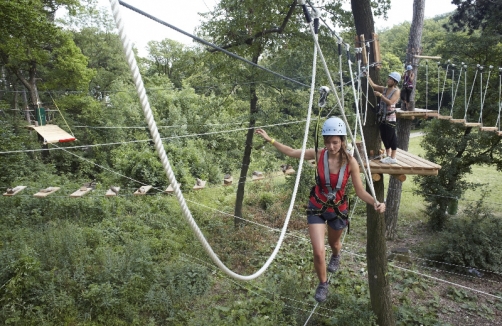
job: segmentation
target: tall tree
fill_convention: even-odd
[[[409,35],[407,51],[407,64],[413,65],[413,73],[417,77],[418,61],[414,56],[421,47],[421,43],[424,19],[425,0],[414,0],[413,5],[413,17]],[[386,236],[389,238],[394,238],[396,234],[398,216],[402,190],[402,182],[396,178],[391,176],[389,181],[389,185],[387,197],[387,209],[385,214],[386,222]],[[411,129],[413,122],[411,119],[399,119],[397,126],[398,147],[404,151],[408,151]],[[415,106],[415,86],[410,96],[409,109],[413,110]],[[416,77],[413,82],[416,86]]]
[[[492,0],[452,0],[453,4],[457,5],[457,9],[450,18],[450,24],[449,26],[453,28],[453,32],[468,29],[471,34],[475,30],[487,30],[488,32],[492,32],[502,36],[502,24],[500,24],[500,18],[502,15],[502,1]]]
[[[382,325],[391,326],[395,324],[389,283],[387,275],[387,265],[385,233],[385,220],[381,214],[377,213],[371,205],[367,205],[367,256],[368,278],[372,310],[377,317],[377,324]],[[374,31],[374,22],[370,0],[351,0],[351,4],[357,35],[364,34],[366,40],[372,39]],[[380,149],[381,141],[375,115],[371,110],[369,110],[366,124],[363,130],[367,149],[376,152]],[[376,195],[379,201],[383,201],[384,193],[384,186],[383,177],[381,180],[373,183]],[[370,75],[373,80],[378,81],[379,77],[378,70],[371,68]],[[370,62],[374,62],[374,54],[370,53]],[[371,99],[373,106],[377,103],[373,95]],[[370,179],[366,182],[372,182]]]
[[[244,0],[237,3],[232,0],[224,0],[219,3],[211,14],[211,20],[202,24],[202,31],[215,43],[226,49],[231,49],[242,56],[249,58],[251,62],[258,64],[261,58],[266,51],[280,48],[287,38],[280,36],[287,32],[286,28],[298,21],[299,15],[295,15],[297,0],[285,0],[273,2]],[[253,143],[254,130],[258,112],[258,95],[256,82],[261,74],[253,68],[242,67],[234,69],[234,75],[239,69],[243,73],[248,82],[249,117],[248,130],[246,136],[242,165],[239,180],[234,215],[236,216],[235,224],[239,225],[241,221],[238,217],[242,217],[242,208],[245,190],[245,182],[249,168]]]
[[[38,80],[43,79],[45,87],[63,87],[67,89],[85,88],[93,73],[86,67],[87,61],[73,41],[70,34],[64,31],[54,23],[54,13],[57,8],[64,5],[71,9],[79,2],[72,0],[51,1],[35,0],[21,0],[19,1],[4,1],[0,2],[0,47],[0,59],[2,63],[29,91],[31,103],[35,105],[39,103]],[[43,67],[47,68],[42,74]]]

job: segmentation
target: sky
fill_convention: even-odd
[[[219,0],[124,0],[123,1],[156,17],[189,33],[193,34],[195,27],[199,25],[200,17],[197,12],[206,12],[214,7]],[[148,41],[153,40],[159,41],[168,38],[172,39],[185,44],[192,44],[192,39],[167,27],[159,24],[122,6],[121,7],[121,13],[124,20],[127,35],[135,44],[138,49],[141,56],[146,56],[146,46]],[[392,4],[389,12],[387,21],[380,18],[376,20],[375,26],[378,31],[406,21],[411,21],[413,0],[391,0]],[[451,0],[426,0],[425,11],[425,18],[431,18],[437,15],[453,11],[457,7],[451,4]],[[110,5],[108,0],[99,0],[99,6],[106,8],[111,14]]]

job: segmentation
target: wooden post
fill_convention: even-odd
[[[363,65],[367,65],[368,61],[367,60],[367,54],[365,40],[364,34],[361,34],[359,38],[361,49],[362,47],[362,63]]]
[[[381,68],[381,62],[380,47],[379,43],[378,34],[374,33],[372,33],[373,41],[373,51],[374,59],[377,64],[375,65],[375,69],[378,70]]]

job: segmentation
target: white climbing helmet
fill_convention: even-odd
[[[397,72],[392,72],[389,74],[389,78],[390,77],[396,81],[398,83],[399,83],[401,79],[401,75]]]
[[[411,70],[414,68],[410,65],[409,64],[406,68],[407,71]]]
[[[322,135],[325,136],[332,136],[336,135],[341,136],[346,136],[347,134],[346,130],[346,126],[343,120],[337,117],[331,117],[326,120],[323,125],[322,131]]]

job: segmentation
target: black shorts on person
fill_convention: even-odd
[[[327,223],[332,229],[336,230],[340,230],[345,228],[348,224],[348,220],[343,219],[337,216],[335,212],[326,212],[322,214],[307,215],[307,220],[308,224],[323,224]],[[307,208],[312,210],[319,209],[314,206],[310,201]],[[344,214],[347,214],[347,210],[341,212]]]

